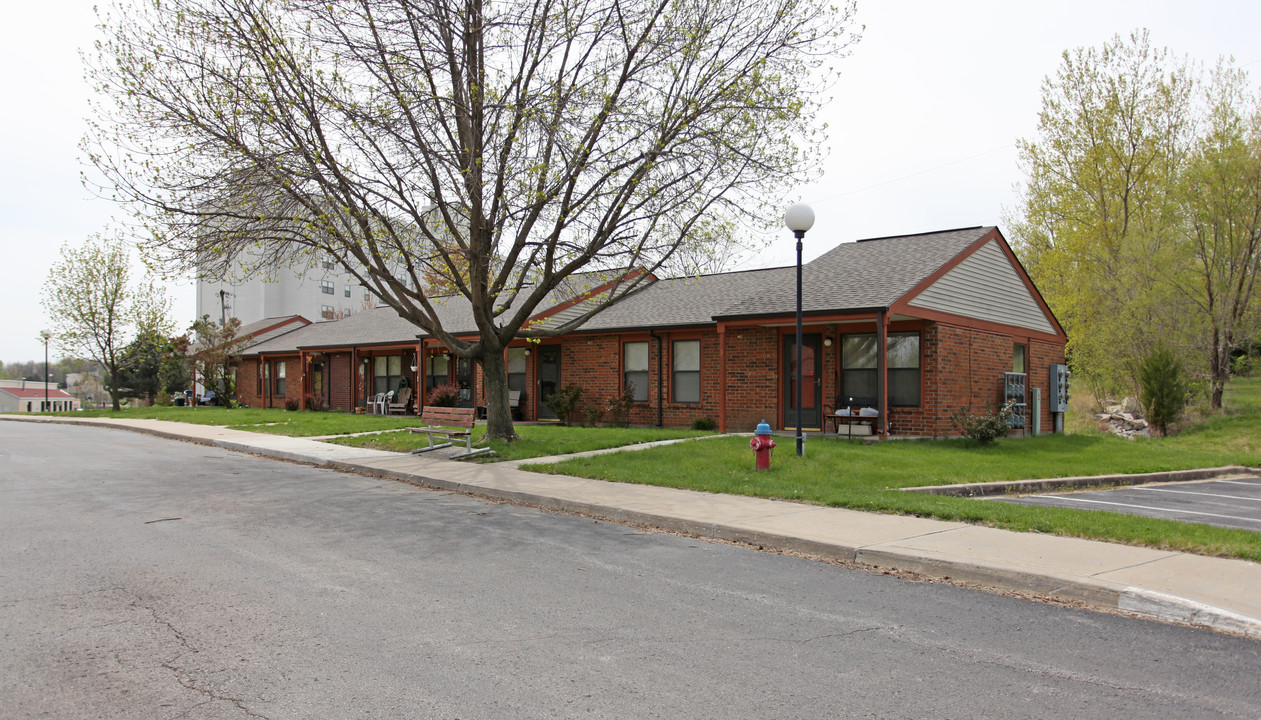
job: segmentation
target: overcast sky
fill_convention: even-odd
[[[1152,43],[1208,64],[1230,54],[1253,75],[1254,86],[1261,77],[1261,4],[1255,0],[1014,2],[1010,0],[859,0],[858,20],[866,26],[863,38],[841,64],[843,76],[823,119],[830,125],[830,154],[821,183],[797,191],[816,211],[816,225],[806,238],[806,261],[842,242],[869,237],[1002,223],[1004,213],[1014,211],[1020,177],[1014,142],[1035,132],[1041,80],[1054,72],[1065,49],[1099,45],[1112,36],[1149,27]],[[48,269],[64,242],[77,243],[106,226],[119,211],[107,202],[91,198],[80,184],[78,141],[83,132],[87,95],[79,55],[96,37],[91,0],[65,0],[55,4],[6,2],[0,49],[0,92],[7,110],[0,114],[0,250],[6,281],[0,284],[0,361],[41,360],[44,350],[36,335],[48,324],[39,300]],[[762,256],[743,268],[792,264],[795,244],[786,230]],[[192,284],[168,281],[181,329],[191,323],[196,310]]]

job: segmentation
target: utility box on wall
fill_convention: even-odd
[[[1067,364],[1050,365],[1049,374],[1048,410],[1053,413],[1066,413],[1068,409],[1069,392],[1068,387],[1069,374]]]

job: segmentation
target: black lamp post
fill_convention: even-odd
[[[803,382],[802,353],[803,349],[802,328],[802,241],[814,222],[815,216],[810,206],[803,203],[798,203],[788,208],[785,214],[785,225],[793,231],[796,239],[796,347],[795,354],[796,376],[796,448],[798,457],[804,456],[804,436],[802,418],[803,392]]]
[[[48,368],[49,362],[48,357],[49,353],[48,349],[49,341],[51,337],[51,332],[47,330],[42,330],[39,336],[43,339],[45,346],[44,379],[45,401],[42,410],[47,411],[49,407],[49,398],[48,383],[49,375]]]

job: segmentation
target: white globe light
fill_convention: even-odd
[[[788,208],[784,217],[786,226],[795,232],[805,232],[811,229],[814,223],[815,217],[814,212],[810,206],[804,203],[797,203]]]

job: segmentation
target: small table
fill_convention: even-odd
[[[839,427],[843,424],[847,426],[847,434],[853,436],[852,428],[855,423],[863,424],[872,423],[872,434],[877,434],[876,425],[879,420],[879,415],[860,415],[847,413],[837,414],[823,414],[823,429],[826,434],[829,421],[833,424],[833,432],[839,435]]]

